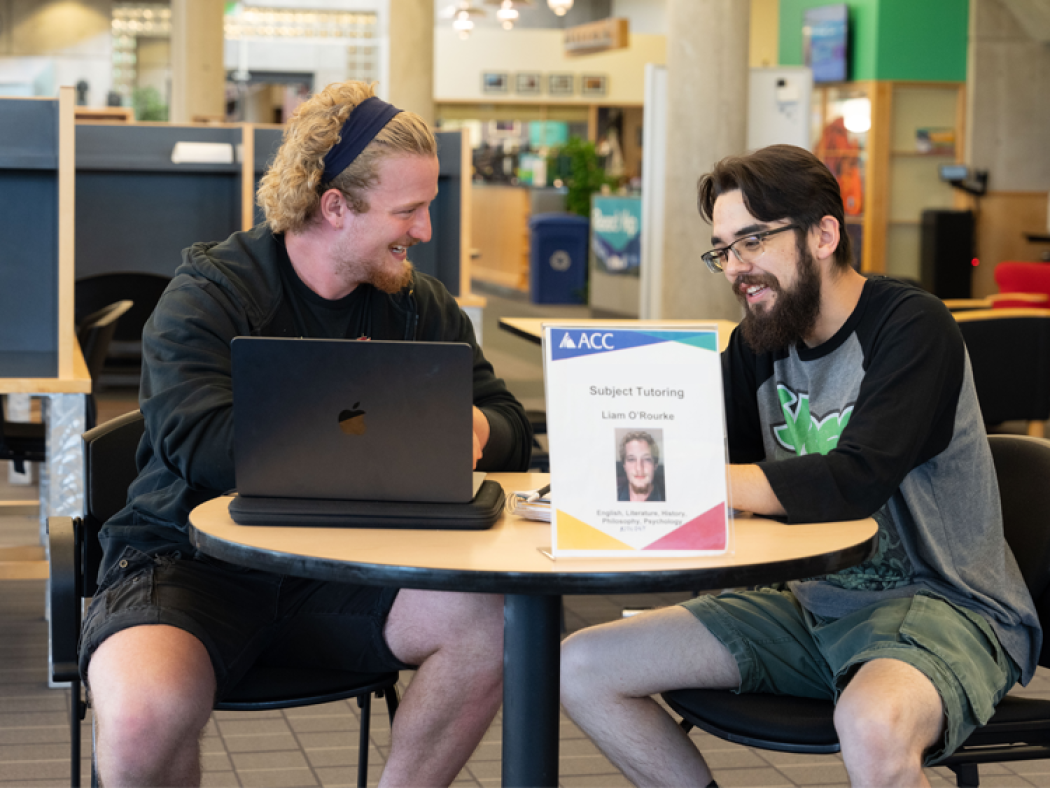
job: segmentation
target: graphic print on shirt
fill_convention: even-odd
[[[817,417],[810,413],[809,393],[796,393],[784,384],[777,384],[777,392],[785,422],[779,425],[772,425],[774,435],[778,443],[786,450],[801,456],[809,454],[826,454],[836,447],[842,432],[848,423],[854,407],[852,403],[843,410]]]

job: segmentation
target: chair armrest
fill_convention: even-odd
[[[69,517],[50,517],[47,521],[49,549],[49,577],[50,615],[49,623],[52,663],[52,680],[56,682],[67,682],[77,678],[78,657],[77,652],[81,623],[81,600],[78,578],[78,552],[76,542],[74,519]]]

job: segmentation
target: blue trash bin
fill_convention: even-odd
[[[584,304],[587,275],[587,255],[589,235],[589,219],[572,214],[546,213],[532,216],[529,221],[530,235],[530,299],[534,304]]]

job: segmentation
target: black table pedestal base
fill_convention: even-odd
[[[509,594],[505,596],[502,785],[506,788],[540,788],[557,786],[560,712],[560,596],[540,596]]]

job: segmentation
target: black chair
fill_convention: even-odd
[[[19,422],[6,420],[4,404],[4,397],[0,394],[0,460],[12,461],[17,473],[25,473],[25,462],[43,462],[45,458],[45,426],[39,422]]]
[[[97,420],[97,405],[95,393],[114,336],[119,327],[121,319],[133,308],[134,304],[131,300],[121,300],[108,305],[85,317],[82,323],[78,323],[77,338],[88,370],[92,380],[92,392],[87,398],[85,423],[87,429],[93,428]]]
[[[970,357],[974,380],[984,422],[992,426],[1008,421],[1028,421],[1028,435],[1043,437],[1043,423],[1050,418],[1050,309],[976,309],[955,314]]]
[[[546,410],[528,410],[524,411],[533,431],[532,448],[529,467],[530,471],[549,473],[550,469],[548,449],[538,440],[537,436],[547,434]]]
[[[78,279],[75,284],[75,306],[76,324],[81,324],[86,316],[117,300],[130,300],[135,304],[122,319],[115,333],[100,374],[103,383],[138,386],[141,369],[141,338],[144,326],[171,278],[161,274],[133,271],[122,271],[90,275]]]
[[[732,742],[763,749],[799,753],[835,753],[840,749],[833,722],[834,707],[832,701],[765,694],[738,695],[729,691],[686,689],[664,693],[662,697],[682,719],[682,727],[689,731],[693,726]],[[1020,435],[994,435],[989,437],[1001,494],[1005,534],[1035,603],[1044,631],[1050,626],[1050,484],[1050,441]],[[979,786],[978,764],[1050,758],[1050,701],[1008,694],[1000,703],[988,724],[976,730],[954,754],[940,764],[954,771],[959,788]],[[1050,668],[1050,642],[1044,641],[1038,664]]]
[[[133,305],[131,301],[121,301],[109,305],[87,316],[77,329],[77,336],[92,382],[93,391],[119,320]],[[39,422],[8,422],[4,413],[2,396],[0,398],[0,460],[11,460],[19,473],[25,473],[25,461],[40,462],[45,460],[46,429],[44,424]],[[85,425],[89,429],[95,425],[97,414],[97,406],[93,392],[87,397]]]
[[[140,411],[134,411],[105,423],[85,433],[85,514],[83,518],[53,517],[48,520],[50,559],[50,632],[53,682],[70,682],[71,786],[80,786],[80,722],[85,718],[90,699],[82,690],[78,669],[78,643],[81,626],[82,601],[94,595],[102,551],[98,536],[102,524],[125,505],[127,490],[137,474],[135,454],[145,426]],[[358,786],[365,786],[367,777],[369,725],[372,695],[385,696],[391,723],[397,708],[397,672],[369,674],[332,670],[277,668],[260,666],[253,669],[224,699],[216,704],[215,710],[266,710],[312,705],[356,697],[361,711]],[[92,768],[92,786],[98,785]]]

